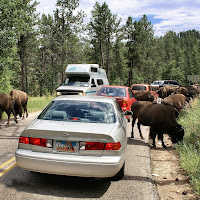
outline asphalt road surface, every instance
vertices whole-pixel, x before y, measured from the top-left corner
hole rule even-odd
[[[0,133],[0,200],[43,200],[82,199],[86,200],[89,199],[116,200],[120,199],[125,200],[125,199],[138,200],[155,200],[159,199],[156,191],[156,187],[153,182],[151,174],[150,157],[150,149],[148,143],[148,127],[142,127],[142,130],[145,140],[140,140],[137,128],[135,127],[135,139],[130,139],[131,127],[131,123],[128,123],[128,147],[126,156],[125,175],[123,179],[119,181],[114,181],[98,179],[62,176],[36,173],[27,171],[16,166],[15,159],[15,153],[18,144],[18,140],[20,133],[39,113],[31,113],[28,118],[20,120],[17,125],[12,118],[9,126],[5,126],[7,120],[1,120],[0,122],[1,126]]]

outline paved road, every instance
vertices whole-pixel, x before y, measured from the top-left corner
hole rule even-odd
[[[140,200],[155,200],[159,199],[156,192],[156,188],[152,180],[150,164],[150,151],[148,143],[148,127],[142,127],[143,134],[146,139],[143,142],[139,137],[137,128],[135,126],[135,139],[130,139],[131,123],[128,123],[128,146],[126,158],[125,177],[119,181],[114,181],[85,178],[72,177],[51,175],[29,172],[18,167],[16,167],[15,162],[14,154],[17,148],[18,138],[20,133],[39,113],[31,113],[28,118],[22,120],[21,119],[17,125],[12,118],[10,127],[2,126],[0,130],[0,149],[1,147],[0,156],[0,200],[40,200],[47,199],[51,200],[64,199],[99,199],[103,200],[112,199],[119,200],[123,199]],[[1,120],[0,124],[6,123],[6,120]]]

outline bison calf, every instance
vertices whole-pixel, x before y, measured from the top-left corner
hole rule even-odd
[[[7,114],[8,118],[7,125],[9,125],[10,118],[10,114],[13,113],[15,120],[16,123],[18,123],[16,116],[16,114],[14,108],[14,102],[11,96],[6,94],[0,93],[0,120],[2,116],[2,113],[5,111]]]

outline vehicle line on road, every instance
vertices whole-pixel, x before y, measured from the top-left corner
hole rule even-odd
[[[16,165],[16,163],[15,158],[16,160],[15,155],[14,157],[4,163],[0,165],[0,178],[5,174],[15,167]],[[9,166],[4,169],[5,165],[6,167],[7,165]],[[12,163],[11,165],[9,164]]]

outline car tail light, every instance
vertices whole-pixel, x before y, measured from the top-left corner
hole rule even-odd
[[[123,99],[122,103],[122,107],[127,107],[128,106],[128,102],[127,101]]]
[[[25,137],[20,136],[19,141],[19,143],[29,144],[34,145],[46,147],[52,148],[52,140],[39,138]]]
[[[121,146],[120,142],[116,143],[109,143],[93,142],[80,142],[80,150],[118,150],[122,147]]]
[[[30,138],[30,144],[40,146],[52,148],[52,140],[45,139],[39,138]]]
[[[119,150],[121,147],[121,143],[119,142],[117,143],[106,143],[105,150]]]
[[[29,138],[28,137],[24,137],[20,136],[19,141],[19,143],[29,144]]]

